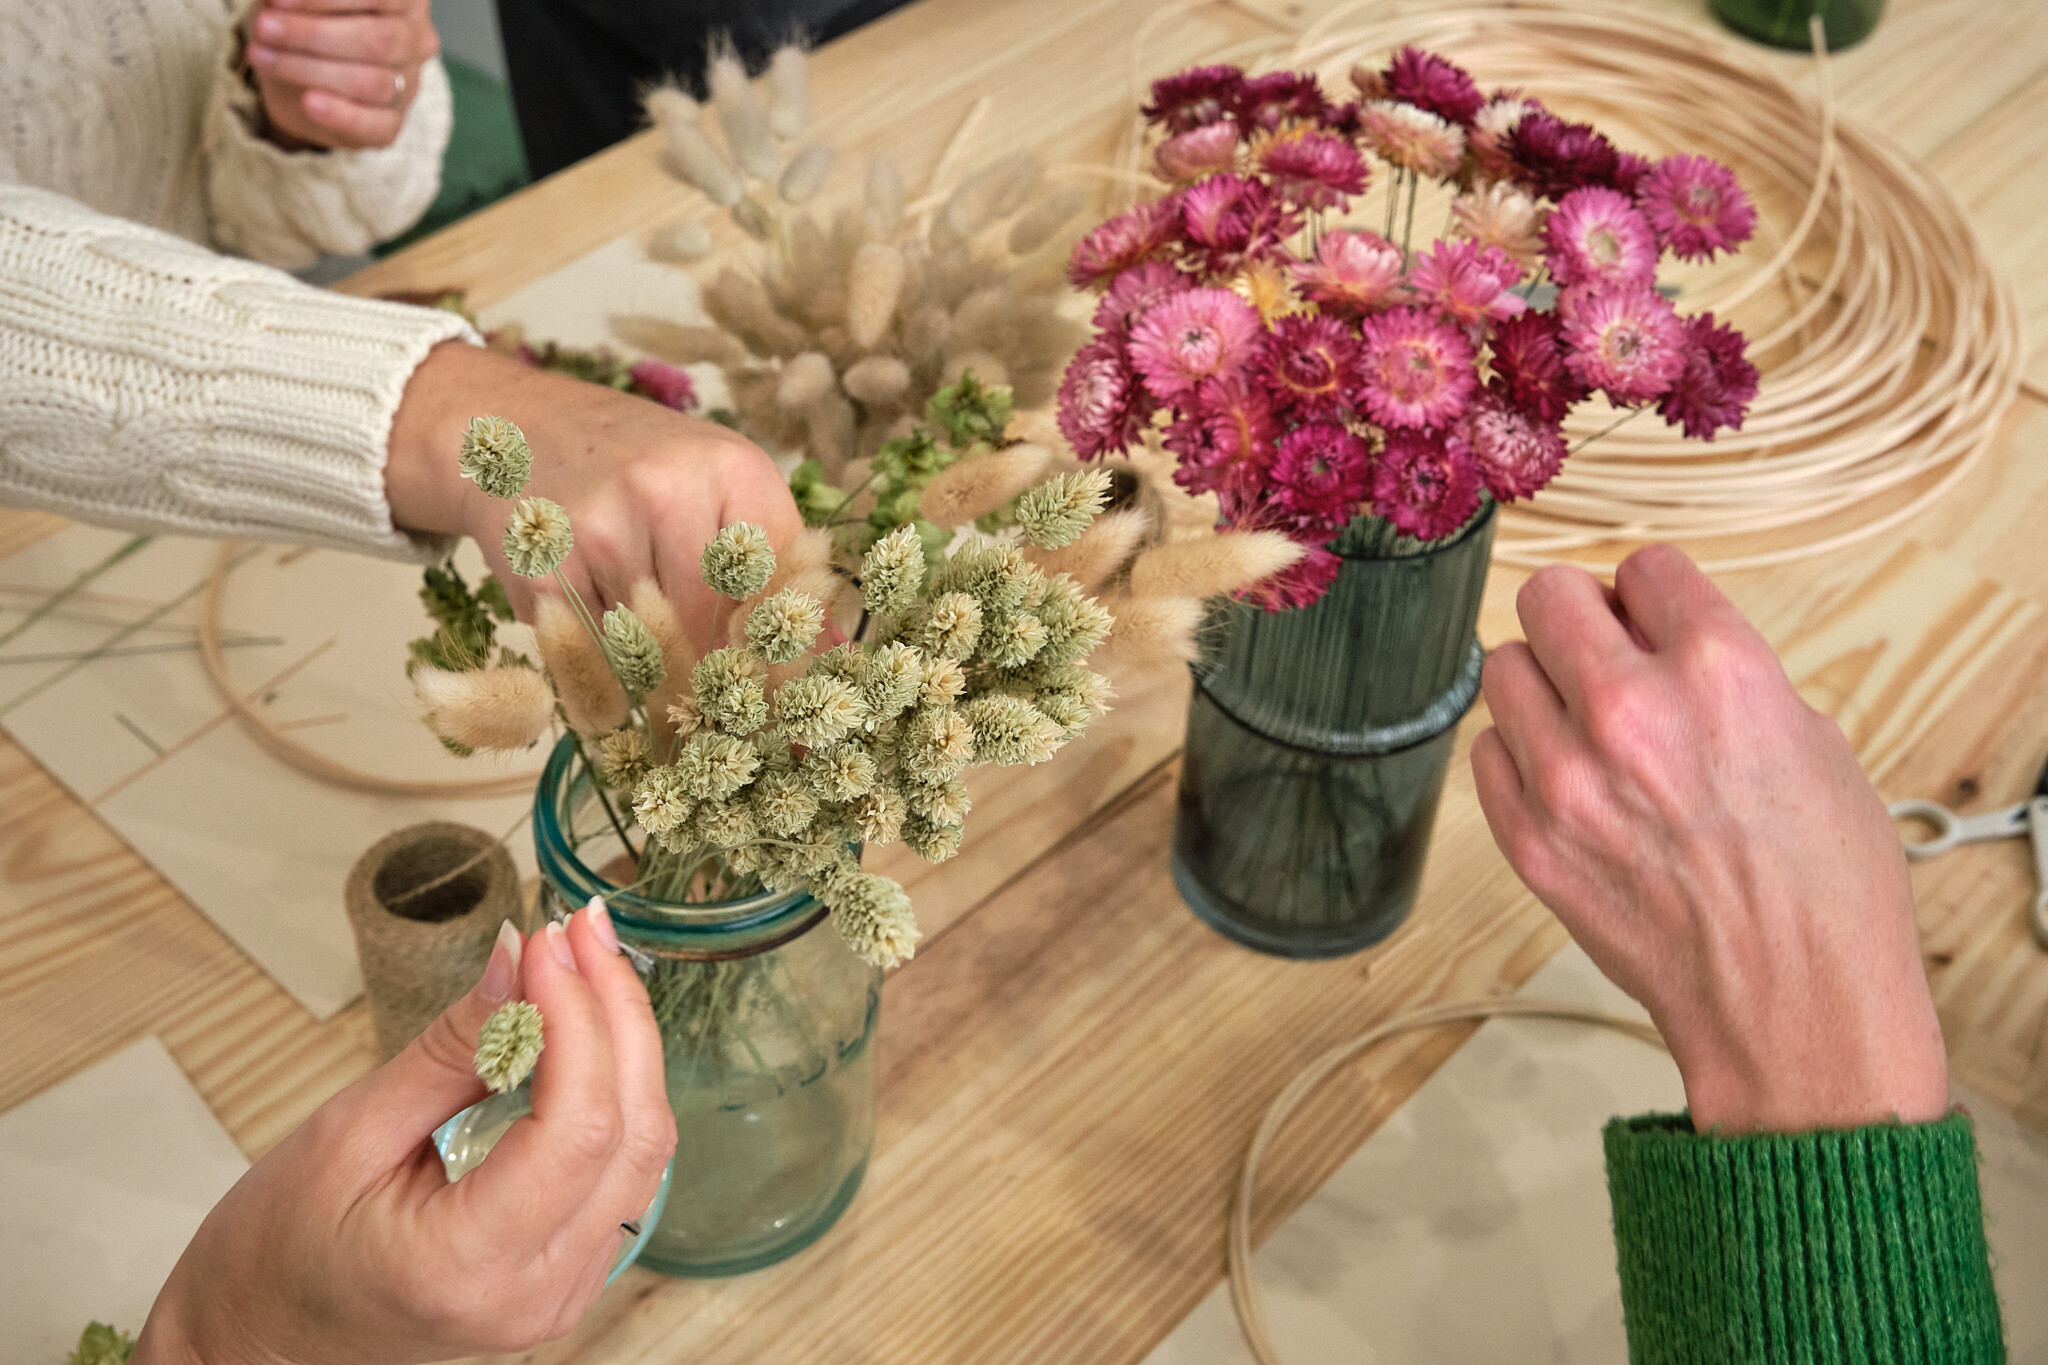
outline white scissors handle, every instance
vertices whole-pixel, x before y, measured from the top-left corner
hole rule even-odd
[[[1892,802],[1888,808],[1894,820],[1917,819],[1933,827],[1936,837],[1927,840],[1903,842],[1905,854],[1911,860],[1918,861],[1936,856],[1964,843],[2023,836],[2029,832],[2030,802],[1976,816],[1959,816],[1944,806],[1931,801],[1914,799]]]

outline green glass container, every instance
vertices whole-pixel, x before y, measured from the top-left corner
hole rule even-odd
[[[1774,47],[1802,51],[1811,51],[1809,19],[1819,13],[1827,46],[1830,52],[1841,51],[1865,39],[1876,27],[1884,11],[1885,0],[1712,0],[1712,11],[1722,23],[1740,35]]]
[[[1316,959],[1358,951],[1385,938],[1404,921],[1414,902],[1458,721],[1476,698],[1483,658],[1475,631],[1495,527],[1490,500],[1463,530],[1427,546],[1401,536],[1378,518],[1361,518],[1330,546],[1344,559],[1336,581],[1320,601],[1302,610],[1272,613],[1230,599],[1213,603],[1195,672],[1172,853],[1172,872],[1183,899],[1201,919],[1237,942],[1272,954]]]
[[[864,1175],[874,1135],[875,1033],[880,1003],[881,971],[853,955],[827,923],[827,910],[806,893],[769,892],[716,901],[676,902],[650,898],[614,884],[632,864],[612,814],[636,846],[645,837],[628,823],[631,810],[606,812],[570,739],[563,739],[543,771],[533,811],[535,847],[549,910],[566,914],[603,895],[620,939],[641,969],[662,1031],[668,1095],[679,1129],[674,1170],[666,1204],[637,1263],[671,1275],[722,1276],[754,1270],[787,1258],[824,1234],[852,1202]]]

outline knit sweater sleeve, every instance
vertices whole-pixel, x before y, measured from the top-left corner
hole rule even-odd
[[[61,195],[0,183],[0,501],[136,530],[295,541],[418,560],[446,553],[447,538],[415,536],[394,528],[382,480],[389,430],[407,381],[432,345],[475,333],[454,314],[344,296],[306,286],[271,268],[212,253],[168,234],[94,212]]]
[[[300,268],[324,253],[355,255],[410,228],[430,205],[439,189],[441,159],[452,129],[453,105],[449,81],[438,57],[421,67],[417,91],[397,138],[385,148],[288,152],[260,135],[259,97],[231,66],[218,70],[205,120],[201,153],[202,177],[210,235],[223,249],[288,269]]]
[[[1685,1114],[1615,1119],[1605,1129],[1605,1147],[1630,1360],[1642,1365],[1726,1365],[1731,1362],[1999,1362],[2006,1358],[1983,1226],[1973,1129],[1959,1112],[1933,1123],[1738,1137],[1695,1134]]]

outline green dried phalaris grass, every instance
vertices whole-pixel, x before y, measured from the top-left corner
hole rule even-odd
[[[531,1072],[544,1047],[542,1017],[538,1007],[527,1001],[513,1001],[500,1006],[486,1021],[479,1033],[474,1062],[476,1074],[496,1093],[503,1094],[518,1086]]]

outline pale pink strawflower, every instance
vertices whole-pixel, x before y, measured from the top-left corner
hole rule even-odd
[[[1455,171],[1463,155],[1466,137],[1462,128],[1413,105],[1380,99],[1363,105],[1360,110],[1360,131],[1363,140],[1372,150],[1392,164],[1434,179],[1442,179]]]
[[[1551,481],[1560,469],[1568,449],[1558,423],[1545,421],[1512,404],[1496,392],[1485,390],[1475,397],[1466,415],[1465,434],[1487,488],[1500,500],[1509,501],[1534,494]]]
[[[1061,431],[1080,458],[1090,459],[1107,454],[1120,454],[1135,440],[1150,409],[1118,338],[1107,335],[1080,348],[1068,364],[1059,390],[1057,420]]]
[[[1357,150],[1341,137],[1306,129],[1291,136],[1281,136],[1267,142],[1258,152],[1258,166],[1286,202],[1304,208],[1325,209],[1342,208],[1348,196],[1362,193],[1367,184],[1367,169]]]
[[[1563,325],[1567,369],[1584,383],[1605,393],[1616,405],[1633,406],[1654,400],[1666,393],[1685,370],[1685,330],[1669,302],[1646,284],[1621,284],[1594,289],[1577,298]]]
[[[1163,261],[1146,261],[1118,275],[1096,308],[1092,321],[1098,329],[1124,335],[1146,311],[1172,294],[1194,287],[1195,281],[1188,274]]]
[[[1294,264],[1291,269],[1304,295],[1327,311],[1364,314],[1406,299],[1401,250],[1371,231],[1336,230],[1325,234],[1319,242],[1315,261]]]
[[[1558,202],[1545,227],[1550,272],[1560,286],[1613,282],[1649,284],[1654,278],[1658,251],[1654,232],[1645,216],[1621,192],[1600,186],[1571,190]]]
[[[1700,155],[1679,155],[1666,158],[1648,169],[1636,184],[1636,201],[1662,246],[1684,260],[1703,261],[1743,243],[1752,235],[1757,217],[1755,207],[1727,167]]]
[[[1498,247],[1523,268],[1534,268],[1544,252],[1543,229],[1550,211],[1508,181],[1495,181],[1454,199],[1451,210],[1454,233],[1485,247]]]
[[[1151,393],[1166,403],[1191,392],[1206,379],[1232,379],[1256,356],[1263,329],[1258,313],[1246,301],[1228,290],[1201,288],[1174,294],[1148,311],[1131,330],[1130,359]]]
[[[1361,326],[1366,351],[1359,365],[1358,395],[1374,420],[1388,427],[1440,426],[1459,417],[1476,383],[1475,354],[1471,343],[1459,328],[1421,307],[1402,307],[1368,317]]]
[[[1160,173],[1170,181],[1191,181],[1208,174],[1232,169],[1239,140],[1238,130],[1234,122],[1225,121],[1201,126],[1170,137],[1158,147],[1155,157]]]
[[[1489,100],[1473,118],[1467,137],[1481,179],[1496,181],[1512,178],[1517,168],[1509,149],[1509,142],[1515,130],[1525,116],[1542,112],[1541,104],[1510,93],[1502,93]]]
[[[1520,279],[1521,271],[1509,254],[1497,247],[1482,248],[1466,240],[1440,240],[1416,258],[1409,275],[1409,287],[1418,299],[1466,326],[1476,327],[1486,322],[1506,320],[1527,310],[1527,301],[1509,291]]]

